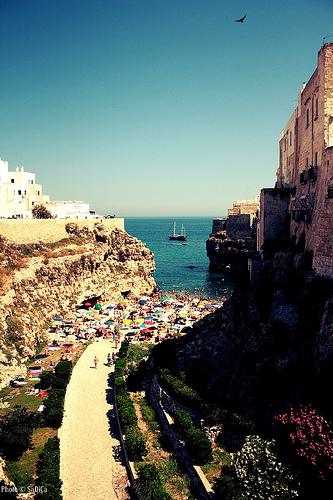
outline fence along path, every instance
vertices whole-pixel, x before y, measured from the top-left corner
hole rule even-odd
[[[106,400],[109,373],[115,368],[105,366],[108,352],[113,352],[112,344],[107,340],[96,341],[88,346],[75,366],[66,392],[64,417],[62,426],[59,432],[60,442],[60,473],[63,484],[63,500],[108,500],[129,498],[124,490],[128,482],[125,468],[115,457],[120,445],[118,439],[110,435],[108,414],[112,407]],[[99,360],[97,369],[92,368],[95,354]]]

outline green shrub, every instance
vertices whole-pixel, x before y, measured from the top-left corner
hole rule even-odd
[[[169,370],[165,369],[160,369],[159,372],[161,382],[165,385],[170,392],[173,397],[178,401],[183,404],[195,407],[199,407],[201,403],[201,399],[199,395],[195,390],[190,387],[183,381],[177,377],[171,374]]]
[[[32,433],[34,428],[38,426],[39,420],[39,415],[29,411],[25,408],[21,407],[16,407],[13,411],[0,418],[0,452],[5,458],[14,460],[21,456],[23,452],[30,448],[32,444]]]
[[[67,383],[69,382],[71,376],[72,370],[72,362],[67,360],[63,360],[59,361],[55,368],[55,376],[63,380]]]
[[[146,464],[141,466],[138,472],[138,478],[136,481],[136,492],[138,500],[171,500],[170,496],[165,490],[158,471],[154,465],[150,464]]]
[[[144,436],[141,431],[137,425],[130,426],[124,427],[125,441],[128,454],[129,460],[134,461],[140,461],[147,453],[146,445],[146,441]]]
[[[214,490],[217,500],[238,500],[242,498],[239,481],[238,481],[235,470],[233,466],[223,466],[220,477],[215,480],[214,486]]]
[[[185,439],[186,445],[193,458],[194,462],[200,465],[208,463],[212,457],[212,449],[211,444],[205,432],[192,426],[186,433]]]
[[[127,360],[128,363],[137,363],[147,356],[148,356],[151,350],[152,346],[153,345],[131,345],[128,351]]]
[[[59,428],[62,422],[64,405],[65,393],[65,389],[51,389],[49,393],[48,397],[45,403],[44,415],[47,426],[48,425],[55,428]]]
[[[65,390],[67,386],[67,382],[63,379],[59,377],[54,374],[52,374],[51,381],[51,385],[53,389],[61,389]]]
[[[146,398],[144,398],[140,400],[140,406],[143,418],[147,424],[150,431],[155,432],[159,430],[159,423],[158,423],[154,409],[150,406]]]
[[[212,457],[212,449],[211,444],[205,432],[199,429],[194,426],[192,416],[187,412],[181,409],[177,409],[174,415],[174,423],[176,431],[184,438],[186,446],[194,461],[199,464],[204,464],[210,461]]]
[[[115,393],[118,395],[122,395],[126,393],[127,389],[126,387],[126,383],[123,377],[116,377],[114,380]]]
[[[187,411],[180,409],[176,410],[176,411],[174,415],[174,420],[176,431],[180,433],[181,436],[185,436],[188,430],[193,427],[193,421],[192,417]]]
[[[117,395],[116,399],[118,411],[119,418],[122,426],[129,426],[133,425],[137,423],[137,418],[134,406],[132,401],[127,393],[125,394]]]
[[[255,430],[255,426],[253,422],[238,414],[232,413],[226,416],[223,424],[223,428],[222,432],[218,435],[217,440],[217,444],[229,452],[234,452],[239,450],[243,445],[245,441],[246,436],[252,434]]]
[[[36,486],[43,487],[43,491],[35,496],[36,500],[62,500],[61,488],[62,482],[60,478],[60,456],[59,441],[58,437],[53,437],[48,440],[45,445],[43,450],[39,456],[36,469],[37,475]]]
[[[42,390],[46,390],[47,389],[51,386],[52,382],[52,378],[53,376],[51,371],[46,371],[40,374],[40,381],[35,387]]]
[[[116,360],[115,365],[115,374],[117,377],[121,376],[125,376],[126,372],[126,359],[125,359],[120,358]]]

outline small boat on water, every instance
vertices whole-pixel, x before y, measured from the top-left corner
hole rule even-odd
[[[187,235],[186,235],[184,226],[182,223],[181,229],[181,233],[179,234],[176,233],[176,222],[174,222],[173,230],[173,234],[172,234],[168,236],[169,240],[178,241],[186,241],[187,239]]]

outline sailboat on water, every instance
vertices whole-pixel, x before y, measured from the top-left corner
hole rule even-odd
[[[181,241],[186,241],[187,239],[187,235],[186,235],[184,226],[182,223],[181,229],[181,233],[179,234],[176,233],[176,222],[174,222],[173,229],[173,234],[170,234],[168,238],[170,239],[168,240]]]

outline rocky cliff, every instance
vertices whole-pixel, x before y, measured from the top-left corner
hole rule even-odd
[[[61,315],[73,310],[74,306],[89,297],[98,296],[110,301],[121,293],[130,291],[137,296],[150,293],[157,287],[151,273],[155,270],[154,255],[140,241],[124,232],[116,229],[108,233],[100,223],[93,231],[79,229],[72,224],[67,227],[72,236],[56,243],[20,245],[10,243],[1,238],[0,243],[1,260],[0,265],[0,286],[1,290],[0,313],[0,388],[7,384],[12,377],[24,372],[24,360],[35,353],[36,348],[43,341],[49,322],[54,315]]]
[[[333,375],[333,341],[332,284],[309,271],[306,255],[294,254],[290,250],[276,253],[272,262],[265,262],[263,271],[255,286],[242,283],[237,285],[233,296],[222,310],[207,316],[195,325],[186,336],[161,346],[162,354],[161,359],[174,371],[186,374],[187,381],[214,404],[223,409],[231,409],[254,420],[265,427],[271,420],[274,414],[298,402],[313,403],[325,414],[333,417],[327,396],[330,392],[329,383]]]
[[[253,258],[256,254],[256,243],[254,238],[237,239],[237,240],[230,238],[225,231],[219,231],[219,232],[212,234],[206,242],[206,247],[207,255],[210,261],[209,268],[211,272],[229,272],[233,274],[237,274],[247,269],[248,259]]]

